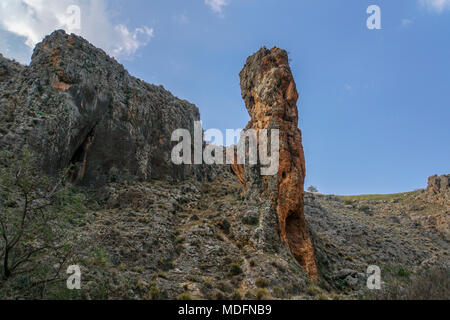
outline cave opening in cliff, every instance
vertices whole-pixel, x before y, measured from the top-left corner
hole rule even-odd
[[[302,222],[299,212],[289,211],[285,224],[287,241],[291,252],[295,259],[303,266],[305,262],[302,254],[302,250],[304,241],[303,235],[305,231],[305,226]]]
[[[86,167],[87,155],[95,136],[95,125],[88,133],[80,145],[75,151],[70,161],[70,169],[69,173],[70,179],[73,183],[74,182],[78,181],[84,178]]]

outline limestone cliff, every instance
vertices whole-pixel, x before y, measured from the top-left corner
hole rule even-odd
[[[312,243],[309,237],[304,215],[304,197],[305,162],[302,141],[301,132],[298,128],[298,112],[297,105],[298,95],[295,83],[289,65],[287,52],[276,47],[270,50],[263,48],[247,59],[246,64],[240,74],[242,95],[251,118],[246,129],[255,129],[257,132],[262,129],[279,129],[280,143],[278,173],[274,176],[260,177],[259,166],[253,166],[245,165],[245,177],[242,177],[242,172],[234,169],[241,181],[245,181],[248,190],[259,190],[272,199],[273,206],[277,213],[281,239],[289,246],[291,253],[312,278],[317,278],[317,271]]]
[[[130,75],[121,64],[82,38],[62,31],[55,31],[36,46],[30,66],[22,66],[0,56],[0,147],[8,149],[21,148],[26,144],[38,154],[43,167],[50,173],[74,164],[73,178],[80,183],[102,185],[111,181],[149,181],[153,179],[181,180],[189,176],[203,178],[208,167],[192,166],[175,166],[170,159],[172,146],[171,134],[175,129],[184,128],[193,132],[193,123],[201,118],[198,108],[189,102],[176,98],[161,86],[150,85]]]

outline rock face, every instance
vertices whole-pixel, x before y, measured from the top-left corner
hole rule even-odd
[[[191,175],[205,178],[208,168],[199,166],[175,166],[170,159],[172,149],[171,134],[175,129],[184,128],[193,132],[193,123],[201,118],[196,106],[177,98],[160,86],[151,85],[131,76],[120,64],[82,38],[75,35],[68,35],[63,31],[56,31],[35,47],[30,66],[22,66],[0,56],[0,146],[9,150],[27,145],[40,156],[43,167],[50,173],[74,164],[73,179],[83,184],[103,184],[113,181],[130,180],[147,181],[152,179],[179,180]]]
[[[427,188],[424,194],[426,200],[440,204],[445,205],[450,207],[450,175],[443,175],[439,176],[435,175],[430,177],[429,176]]]
[[[312,278],[317,278],[317,271],[312,243],[309,237],[304,215],[304,207],[303,192],[305,173],[305,162],[303,150],[301,133],[298,127],[298,112],[297,105],[298,95],[295,83],[289,65],[287,52],[276,47],[270,50],[263,48],[247,59],[246,64],[240,74],[242,95],[251,118],[246,129],[255,129],[257,132],[262,129],[279,129],[280,140],[279,161],[279,170],[275,176],[260,177],[260,165],[254,166],[245,165],[243,172],[234,168],[240,180],[245,182],[248,192],[263,192],[272,200],[273,208],[276,210],[281,239],[289,246],[291,253]]]
[[[2,54],[0,52],[0,85],[2,85],[7,81],[15,74],[21,72],[24,68],[25,67],[16,62],[8,60],[9,59],[4,58]]]
[[[429,206],[433,206],[436,208],[433,213],[428,215],[416,214],[415,217],[417,221],[427,228],[436,229],[444,233],[449,238],[450,226],[450,175],[443,175],[439,176],[435,175],[428,178],[428,184],[426,189],[421,191],[418,197],[421,200],[427,202]]]

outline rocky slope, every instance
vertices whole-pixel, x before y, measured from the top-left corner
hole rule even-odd
[[[47,285],[35,295],[27,289],[28,278],[19,277],[0,283],[0,298],[151,299],[201,298],[206,299],[290,299],[355,298],[364,295],[367,265],[372,264],[391,270],[401,264],[402,271],[416,273],[432,264],[442,264],[448,261],[448,230],[438,217],[449,217],[443,204],[429,202],[419,193],[385,200],[348,199],[337,197],[303,193],[303,183],[306,172],[300,133],[297,127],[298,113],[296,104],[298,96],[285,51],[277,48],[270,50],[263,48],[249,58],[241,74],[242,95],[252,119],[247,127],[257,129],[280,129],[280,166],[276,176],[260,177],[260,164],[253,166],[174,166],[170,160],[172,130],[184,127],[193,133],[193,122],[199,119],[199,111],[194,105],[175,97],[163,88],[145,83],[129,75],[120,64],[81,38],[57,30],[36,47],[30,66],[23,66],[0,56],[0,149],[19,152],[26,147],[34,151],[42,168],[49,174],[70,166],[74,192],[84,194],[80,221],[71,222],[72,227],[66,231],[75,237],[70,263],[80,265],[82,269],[82,291],[68,291],[64,281]],[[46,256],[38,256],[33,263],[39,266],[46,266]],[[16,206],[2,200],[1,206]]]
[[[89,213],[90,222],[80,229],[80,237],[94,246],[86,247],[81,243],[78,250],[78,260],[82,261],[83,272],[90,281],[84,293],[96,294],[99,286],[106,288],[108,298],[158,299],[163,298],[173,299],[180,296],[211,299],[273,297],[281,298],[300,295],[308,285],[309,280],[292,256],[282,247],[276,224],[276,214],[269,210],[271,203],[260,197],[250,200],[243,198],[241,186],[232,173],[226,171],[222,177],[211,182],[201,183],[193,179],[174,185],[162,181],[149,183],[111,184],[98,192],[105,197],[99,204],[100,208]],[[95,253],[101,251],[101,258]],[[274,215],[268,216],[268,211]]]
[[[397,278],[403,280],[436,265],[444,266],[449,270],[449,247],[448,234],[424,227],[412,217],[413,210],[404,208],[414,199],[416,195],[388,200],[347,200],[340,197],[305,193],[305,214],[314,248],[318,269],[318,281],[312,281],[302,269],[280,240],[276,211],[270,210],[272,203],[264,195],[250,199],[232,172],[224,172],[221,177],[211,182],[188,180],[174,185],[163,181],[124,183],[113,183],[90,193],[93,205],[86,215],[86,223],[75,229],[80,239],[74,260],[83,267],[83,290],[73,296],[74,292],[57,291],[57,298],[108,299],[323,299],[357,299],[366,296],[367,266],[376,265],[382,269],[382,280],[388,285]],[[442,285],[449,287],[448,277]]]
[[[365,286],[365,274],[368,265],[377,265],[384,268],[394,267],[404,269],[412,273],[435,264],[448,264],[449,258],[449,233],[440,231],[436,228],[429,228],[417,222],[417,209],[421,206],[421,214],[430,214],[436,209],[432,206],[428,206],[426,202],[417,200],[416,193],[404,195],[393,195],[388,199],[373,200],[362,197],[351,199],[347,197],[341,197],[308,193],[305,197],[305,212],[310,228],[320,271],[329,283],[341,288],[350,288],[357,291]]]

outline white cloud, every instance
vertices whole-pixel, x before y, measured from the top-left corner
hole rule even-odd
[[[143,37],[148,39],[152,38],[154,34],[154,30],[147,27],[139,28],[135,29],[135,31],[131,32],[123,25],[121,24],[114,27],[118,34],[118,42],[112,52],[113,56],[124,56],[122,55],[128,56],[134,54],[143,44],[140,39]]]
[[[419,3],[424,7],[431,11],[436,11],[434,12],[440,13],[447,9],[448,10],[450,10],[450,0],[419,0]]]
[[[205,4],[209,6],[211,9],[211,10],[220,15],[223,15],[223,7],[224,7],[229,4],[227,0],[205,0]]]
[[[9,37],[7,42],[1,41],[0,46],[0,52],[6,52],[17,53],[17,50],[11,50],[11,47],[20,47],[20,40],[24,43],[28,49],[30,56],[32,48],[47,35],[58,29],[63,29],[71,33],[75,33],[85,38],[96,46],[102,48],[109,54],[119,59],[132,57],[139,48],[146,45],[154,35],[154,30],[147,27],[138,28],[130,31],[124,24],[115,24],[108,13],[107,0],[0,0],[0,30],[16,37]],[[23,54],[19,55],[11,57],[23,62]],[[78,7],[80,15],[76,14]]]

